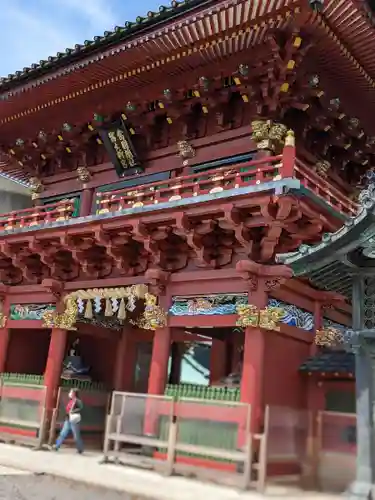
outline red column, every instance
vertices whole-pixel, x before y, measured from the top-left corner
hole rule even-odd
[[[83,217],[87,216],[91,214],[93,198],[93,189],[85,188],[82,192],[80,202],[80,206],[79,217]]]
[[[296,153],[295,140],[293,131],[289,130],[286,138],[285,145],[283,149],[282,158],[282,178],[294,177],[294,173],[296,158]]]
[[[168,364],[170,353],[172,336],[170,327],[164,327],[156,330],[154,334],[152,356],[148,384],[148,394],[153,395],[163,395],[164,393],[167,382],[168,370]],[[144,427],[144,433],[147,435],[154,435],[156,431],[160,408],[158,400],[152,397],[147,399],[145,420]]]
[[[7,328],[1,328],[0,331],[0,373],[4,372],[5,370],[6,361],[8,352],[8,348],[10,336],[10,330]]]
[[[253,432],[257,432],[261,426],[264,402],[264,381],[265,373],[264,366],[265,344],[264,332],[259,327],[249,327],[245,329],[242,375],[241,380],[241,401],[248,403],[252,405],[252,411],[251,426]],[[281,265],[262,265],[249,260],[245,260],[237,262],[236,269],[247,282],[249,286],[249,292],[248,301],[259,310],[264,309],[268,304],[268,293],[280,287],[284,282],[292,277],[293,273],[287,266]]]
[[[227,345],[225,341],[218,339],[212,339],[212,342],[210,354],[210,384],[215,383],[227,375],[226,371],[227,359],[227,355],[226,351],[227,349]]]
[[[65,353],[67,337],[67,331],[65,330],[54,328],[51,332],[51,336],[47,362],[44,377],[44,382],[47,388],[46,403],[47,412],[53,410],[55,406],[57,396]]]
[[[10,337],[10,329],[6,327],[7,321],[4,322],[5,326],[2,328],[0,328],[0,373],[5,371],[6,362],[8,353],[8,349]],[[10,312],[10,298],[6,292],[6,288],[2,289],[4,290],[0,290],[4,294],[0,298],[3,302],[2,307],[2,314],[8,319]]]
[[[134,329],[126,327],[123,331],[119,340],[116,355],[114,378],[114,389],[120,391],[131,391],[134,386],[134,377],[136,365],[137,353],[137,345],[134,339]]]
[[[241,397],[241,401],[251,404],[252,410],[252,429],[255,433],[259,429],[262,417],[263,409],[263,401],[264,397],[263,393],[264,385],[264,365],[265,343],[264,333],[260,328],[248,327],[245,331],[242,372],[240,389]],[[268,303],[268,295],[263,286],[262,280],[258,280],[258,285],[257,290],[249,293],[249,303],[256,306],[259,309],[264,309]]]
[[[152,354],[148,385],[148,394],[164,394],[168,373],[168,364],[171,346],[171,328],[165,327],[166,328],[157,329],[154,334]]]

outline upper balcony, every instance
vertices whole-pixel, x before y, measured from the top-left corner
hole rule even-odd
[[[36,207],[0,214],[0,232],[7,234],[81,224],[96,220],[128,216],[141,216],[149,212],[182,210],[205,203],[225,204],[237,200],[242,200],[268,193],[278,196],[288,194],[300,199],[301,208],[309,218],[313,217],[312,211],[323,214],[328,219],[332,221],[332,225],[339,227],[346,218],[356,214],[357,205],[295,156],[295,147],[287,144],[280,155],[250,160],[225,160],[226,165],[208,170],[202,169],[192,174],[116,190],[97,190],[91,210],[87,210],[86,214],[82,213],[79,196],[64,199]]]

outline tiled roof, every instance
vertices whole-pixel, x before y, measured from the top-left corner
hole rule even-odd
[[[183,0],[179,1],[173,0],[170,7],[161,5],[157,12],[149,11],[145,17],[138,16],[134,22],[127,22],[122,26],[117,26],[111,31],[105,31],[102,36],[97,36],[92,40],[85,40],[83,44],[78,44],[73,48],[66,48],[64,52],[58,52],[55,56],[51,56],[46,60],[42,60],[32,65],[5,77],[0,77],[0,91],[12,88],[18,84],[25,81],[47,73],[61,66],[78,60],[93,52],[123,41],[140,31],[166,21],[191,9],[198,6],[211,3],[215,3],[215,0]]]
[[[348,374],[355,374],[355,358],[353,353],[342,351],[324,350],[307,359],[300,367],[301,372],[329,373]]]

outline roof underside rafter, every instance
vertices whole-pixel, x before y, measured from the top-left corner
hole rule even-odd
[[[55,71],[53,68],[40,79],[30,78],[27,84],[14,86],[3,94],[3,101],[0,105],[0,124],[9,123],[64,102],[79,98],[89,99],[90,94],[104,88],[126,85],[126,90],[142,87],[156,81],[152,73],[162,68],[170,74],[176,73],[172,66],[185,60],[195,54],[200,56],[201,63],[209,63],[217,58],[249,48],[253,45],[259,44],[270,29],[283,29],[286,14],[291,21],[293,10],[300,0],[268,0],[255,5],[247,0],[228,0],[224,2],[216,2],[209,8],[199,10],[196,15],[187,16],[166,23],[157,30],[148,30],[143,34],[126,39],[107,50],[97,51],[88,57],[84,57]],[[184,67],[183,72],[188,72],[192,69]],[[43,87],[43,91],[37,91],[36,87]]]
[[[262,26],[263,22],[272,23],[265,29],[281,29],[280,16],[291,15],[299,8],[300,0],[268,0],[264,2],[253,3],[248,0],[229,0],[225,2],[210,2],[194,1],[184,2],[184,9],[180,6],[173,15],[165,17],[158,28],[153,24],[147,24],[147,28],[123,36],[109,47],[100,45],[99,49],[88,54],[83,49],[79,49],[72,62],[68,57],[64,64],[56,65],[52,62],[42,78],[37,79],[37,74],[32,71],[27,73],[27,78],[21,77],[14,79],[7,83],[9,90],[3,93],[0,105],[0,124],[8,124],[64,102],[79,98],[89,99],[89,94],[98,89],[126,84],[127,90],[150,72],[175,60],[183,58],[191,52],[207,52],[205,58],[208,63],[218,50],[222,52],[221,43],[231,44],[231,52],[241,50],[240,45],[236,50],[230,40],[232,33],[243,29],[253,31],[254,23],[259,23],[257,32],[247,34],[255,39],[250,45],[257,43],[262,35]],[[329,9],[330,1],[323,16],[306,9],[310,17],[309,23],[312,32],[316,32],[318,36],[314,43],[322,48],[314,56],[321,74],[326,75],[336,82],[345,80],[349,96],[353,96],[353,91],[361,91],[358,97],[362,101],[353,109],[348,110],[350,115],[370,113],[371,118],[358,117],[371,128],[373,112],[372,103],[375,107],[375,83],[365,69],[355,58],[347,47],[330,27],[336,19]],[[44,86],[45,92],[35,92],[38,86]],[[194,11],[186,13],[187,6]],[[351,11],[355,8],[351,1]],[[371,32],[375,43],[375,33]],[[154,59],[150,63],[150,53]],[[306,8],[304,1],[301,8]],[[244,38],[242,45],[247,44]],[[194,8],[200,9],[195,13]],[[288,21],[295,21],[294,17]]]
[[[171,20],[177,16],[181,16],[194,10],[200,8],[214,4],[216,0],[172,0],[170,8],[161,4],[157,12],[150,11],[144,16],[138,16],[134,22],[127,21],[123,26],[117,26],[111,31],[105,31],[102,36],[96,36],[91,40],[85,40],[83,44],[76,44],[74,48],[66,48],[64,52],[58,52],[55,56],[51,56],[32,65],[5,77],[0,78],[0,90],[4,91],[18,87],[17,91],[23,91],[22,84],[47,74],[62,67],[69,67],[64,69],[73,71],[80,68],[81,64],[74,65],[74,63],[82,63],[85,57],[95,53],[99,51],[99,57],[107,52],[110,54],[113,47],[126,40],[130,39],[147,30],[154,28]],[[34,85],[36,86],[43,82],[43,77],[40,81],[33,81]]]

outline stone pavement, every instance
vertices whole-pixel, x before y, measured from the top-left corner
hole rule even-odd
[[[36,451],[13,445],[0,444],[0,466],[6,467],[19,471],[26,471],[38,474],[44,474],[71,481],[83,482],[93,487],[108,488],[122,492],[122,499],[125,493],[129,493],[129,500],[140,500],[140,496],[155,500],[195,500],[200,497],[209,500],[259,500],[267,498],[290,500],[338,500],[340,496],[304,493],[284,487],[274,487],[269,489],[266,496],[253,492],[241,492],[233,489],[179,477],[166,478],[154,472],[136,469],[129,467],[106,464],[100,464],[101,455],[97,453],[88,453],[82,456],[78,455],[72,451],[63,449],[58,452]],[[56,496],[41,495],[38,500],[61,497]],[[28,500],[27,496],[18,495],[14,497],[20,500]],[[27,476],[17,478],[17,483],[22,480],[27,482]],[[113,491],[113,499],[117,498],[117,494]],[[38,494],[29,497],[37,499]],[[111,494],[103,498],[112,498]],[[54,479],[47,476],[48,481]],[[80,497],[88,498],[85,494]]]
[[[82,484],[51,476],[41,475],[35,475],[31,473],[21,473],[17,471],[0,467],[0,500],[80,500],[84,499],[97,500],[132,500],[132,497],[121,492],[91,486],[84,483]]]

